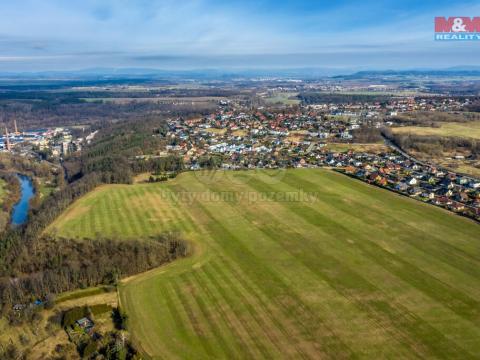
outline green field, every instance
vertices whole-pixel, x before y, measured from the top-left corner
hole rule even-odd
[[[286,105],[298,105],[301,101],[295,97],[299,94],[295,92],[279,92],[271,96],[265,98],[265,101],[270,104],[275,104],[280,103]]]
[[[473,121],[469,122],[453,122],[439,123],[439,127],[431,127],[409,126],[393,128],[394,133],[408,134],[409,133],[417,135],[426,135],[447,136],[460,137],[480,139],[480,121]]]
[[[120,288],[120,301],[129,316],[129,327],[137,347],[152,358],[174,359],[231,358],[369,358],[444,358],[477,359],[480,352],[480,228],[478,224],[445,211],[365,184],[334,172],[318,169],[299,169],[285,172],[186,173],[167,183],[103,186],[79,200],[48,229],[62,236],[93,237],[97,235],[139,238],[169,230],[181,231],[193,245],[194,255],[124,281]]]

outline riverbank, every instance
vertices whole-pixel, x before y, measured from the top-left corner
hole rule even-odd
[[[14,205],[18,203],[21,197],[21,189],[20,184],[15,173],[2,171],[0,173],[0,232],[6,229],[10,223],[12,210]]]
[[[31,178],[25,175],[21,174],[17,174],[18,179],[20,183],[20,193],[21,195],[19,201],[13,206],[11,216],[11,225],[16,226],[23,225],[27,220],[30,207],[30,201],[35,195],[35,189]]]

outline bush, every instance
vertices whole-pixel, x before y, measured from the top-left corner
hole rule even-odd
[[[45,309],[49,310],[54,308],[55,304],[55,296],[52,294],[48,294],[46,297],[46,299],[44,305]]]
[[[83,344],[83,345],[80,352],[83,358],[88,358],[92,355],[97,351],[97,345],[95,341],[91,340],[90,340],[85,344]]]
[[[119,308],[117,308],[113,310],[112,315],[112,319],[117,330],[126,330],[127,327],[128,315]]]
[[[64,313],[62,321],[62,326],[65,327],[72,326],[78,320],[84,317],[86,317],[90,315],[90,311],[88,307],[84,306],[85,307],[76,307],[69,310]]]
[[[0,358],[6,360],[16,360],[20,355],[19,351],[15,345],[13,344],[9,344]]]
[[[28,345],[30,342],[29,338],[24,334],[20,334],[19,337],[19,342],[24,346]]]
[[[95,316],[96,316],[112,311],[113,308],[110,305],[106,304],[100,304],[96,305],[90,306],[91,313]]]

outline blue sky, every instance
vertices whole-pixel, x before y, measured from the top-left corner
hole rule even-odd
[[[480,42],[434,42],[433,37],[433,17],[438,16],[480,16],[480,3],[473,1],[414,0],[394,1],[335,1],[245,0],[241,1],[213,0],[17,0],[0,2],[0,71],[72,70],[97,67],[134,67],[168,69],[229,68],[292,68],[311,67],[341,69],[372,69],[437,68],[462,65],[480,65]]]

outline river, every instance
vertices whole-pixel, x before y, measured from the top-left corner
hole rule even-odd
[[[21,187],[21,197],[19,201],[15,204],[12,210],[11,223],[14,227],[25,223],[28,217],[29,210],[30,204],[30,200],[35,194],[35,190],[31,180],[28,176],[18,174],[19,179]]]

